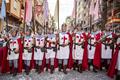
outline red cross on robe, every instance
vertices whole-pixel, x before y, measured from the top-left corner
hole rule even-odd
[[[81,36],[75,36],[79,39],[78,42],[81,42]]]
[[[16,45],[16,42],[15,41],[11,42],[13,43],[13,47],[15,43]]]
[[[61,39],[63,39],[63,44],[65,44],[65,42],[67,39],[65,36]]]

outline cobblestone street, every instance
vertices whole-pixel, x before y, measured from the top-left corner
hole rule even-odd
[[[32,71],[28,77],[24,72],[22,75],[20,74],[15,77],[10,76],[12,75],[6,74],[1,74],[0,76],[0,80],[114,80],[106,76],[105,72],[100,72],[96,73],[88,71],[86,71],[81,74],[75,71],[69,71],[67,75],[65,75],[61,72],[57,72],[57,71],[53,74],[51,74],[47,72],[42,73],[38,75],[38,74],[33,71]]]

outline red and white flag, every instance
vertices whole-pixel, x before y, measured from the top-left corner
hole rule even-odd
[[[100,19],[99,18],[99,8],[100,4],[99,6],[99,0],[96,0],[96,3],[94,11],[94,20]]]
[[[25,9],[26,7],[25,11],[26,10],[25,18],[25,22],[28,24],[30,24],[30,23],[32,19],[32,0],[26,0],[26,4]]]

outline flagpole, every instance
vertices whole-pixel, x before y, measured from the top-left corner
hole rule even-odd
[[[25,0],[25,4],[24,13],[24,34],[26,31],[26,26],[25,22],[26,16],[26,0]]]
[[[8,27],[7,15],[7,11],[6,13],[6,19],[5,17],[6,25],[6,30],[8,33],[9,28]],[[6,7],[6,2],[5,5]]]
[[[92,31],[92,15],[90,15],[90,35]],[[92,47],[91,44],[89,49],[91,50]],[[90,45],[91,43],[91,37],[90,39]]]
[[[58,10],[57,8],[58,12],[58,31],[59,29],[59,0],[57,0],[58,6]]]
[[[34,10],[32,11],[33,15],[33,29],[35,35],[35,0],[34,1]],[[34,11],[34,12],[33,13],[33,11]]]
[[[77,1],[75,0],[75,29],[76,27],[77,22],[76,24],[77,21]]]

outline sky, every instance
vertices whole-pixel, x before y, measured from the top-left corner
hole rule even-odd
[[[74,0],[59,0],[59,19],[60,23],[59,21],[60,26],[63,24],[67,16],[71,16],[72,14],[72,12],[74,4]],[[55,5],[57,0],[48,0],[48,4],[51,15],[54,16]]]

